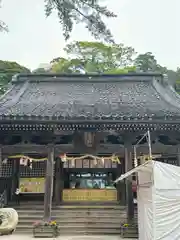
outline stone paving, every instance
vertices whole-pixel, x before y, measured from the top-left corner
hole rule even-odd
[[[101,236],[84,236],[80,235],[82,236],[62,236],[57,238],[57,240],[121,240],[123,239],[118,236],[103,236],[105,235]],[[34,239],[36,240],[40,239],[42,240],[42,238],[33,238],[32,236],[20,235],[11,235],[7,236],[2,236],[1,235],[0,240],[8,240],[6,239],[11,240],[11,239],[14,240],[30,240]],[[55,240],[55,238],[50,239],[50,238],[47,239],[51,240]],[[135,240],[133,239],[128,239],[131,240]]]

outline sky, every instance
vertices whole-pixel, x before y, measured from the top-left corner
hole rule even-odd
[[[124,43],[125,45],[134,47],[138,53],[152,52],[160,64],[171,69],[176,69],[180,64],[180,41],[179,18],[180,0],[106,0],[108,8],[115,12],[119,17],[105,21],[111,30],[117,43]],[[48,63],[54,58],[64,56],[63,49],[66,43],[63,38],[62,29],[55,13],[47,19],[44,14],[44,0],[2,0],[2,7],[0,10],[0,19],[7,23],[9,28],[9,33],[0,33],[0,59],[3,60],[15,61],[31,69],[35,69],[42,63]],[[81,23],[74,28],[73,32],[69,41],[80,40],[95,41]],[[105,0],[100,1],[105,2]]]

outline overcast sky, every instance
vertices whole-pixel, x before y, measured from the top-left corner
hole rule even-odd
[[[180,65],[180,41],[179,18],[180,0],[106,0],[110,9],[111,9],[118,14],[118,18],[110,20],[107,23],[115,37],[116,42],[121,42],[127,45],[132,46],[140,53],[150,51],[154,53],[159,63],[173,69]],[[44,0],[2,0],[3,7],[0,11],[0,19],[4,21],[8,24],[10,32],[8,33],[0,33],[0,59],[15,61],[32,69],[38,67],[40,63],[49,63],[53,58],[64,55],[62,50],[65,44],[60,26],[56,14],[47,19],[45,18],[43,9],[44,5]],[[87,31],[82,25],[75,27],[72,35],[71,40],[86,40],[91,41],[93,39]]]

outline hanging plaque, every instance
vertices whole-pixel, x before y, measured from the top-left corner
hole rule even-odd
[[[104,167],[107,168],[111,168],[111,160],[106,160],[104,163]]]
[[[78,168],[82,168],[83,166],[83,164],[82,159],[76,159],[75,162],[75,167]]]
[[[65,168],[68,168],[68,161],[65,161],[63,164],[64,169]]]
[[[83,168],[89,168],[90,166],[89,167],[90,163],[90,160],[88,159],[83,159]]]
[[[117,163],[116,162],[112,162],[112,168],[117,168]]]
[[[99,159],[97,161],[97,168],[104,168],[104,161]]]

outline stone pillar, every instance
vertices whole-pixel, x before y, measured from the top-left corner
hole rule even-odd
[[[53,178],[54,160],[54,147],[53,145],[49,145],[48,148],[48,158],[46,168],[46,176],[45,185],[44,202],[44,221],[49,221],[51,217],[52,200],[53,192]]]
[[[126,179],[126,197],[127,213],[128,221],[131,221],[134,217],[134,203],[133,199],[132,184],[132,177],[130,177]],[[125,145],[125,172],[127,172],[132,169],[133,165],[132,154],[132,146],[130,142],[126,140]]]

